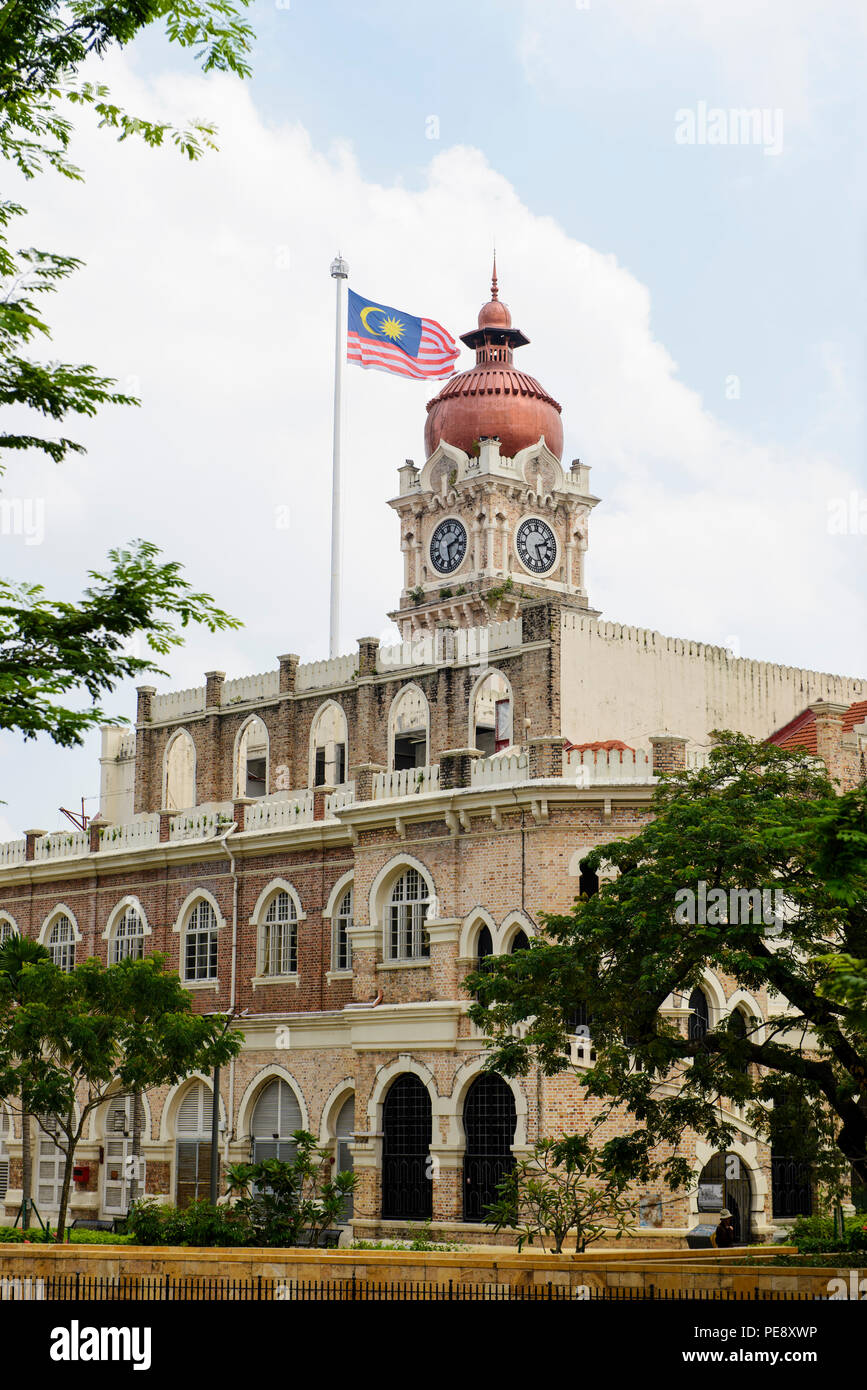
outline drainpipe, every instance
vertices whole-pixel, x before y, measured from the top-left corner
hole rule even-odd
[[[234,1016],[236,1011],[238,903],[239,889],[235,858],[227,843],[229,837],[237,828],[237,821],[233,822],[217,839],[229,859],[233,887],[232,898],[232,937],[229,1010],[230,1016]],[[224,1144],[224,1162],[228,1168],[230,1139],[234,1124],[235,1062],[234,1055],[229,1062],[229,1091],[227,1123]],[[219,1106],[219,1098],[215,1087],[215,1107]]]

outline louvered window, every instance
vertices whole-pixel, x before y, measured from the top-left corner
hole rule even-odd
[[[141,959],[144,953],[144,922],[136,907],[128,906],[115,926],[112,948],[112,963],[116,964],[126,958]]]
[[[11,1126],[9,1116],[5,1109],[0,1105],[0,1200],[4,1199],[8,1188],[9,1174],[9,1164],[6,1145],[7,1139],[11,1138]]]
[[[351,942],[349,930],[353,922],[353,890],[351,886],[342,896],[334,917],[332,963],[332,969],[342,971],[351,969],[352,961]]]
[[[430,906],[429,892],[426,882],[415,868],[410,868],[396,881],[392,893],[389,908],[388,956],[393,960],[407,960],[428,958],[430,953],[429,941],[425,923]]]
[[[176,1128],[177,1133],[176,1156],[176,1205],[185,1208],[190,1202],[207,1198],[209,1194],[211,1149],[212,1093],[200,1080],[189,1087],[180,1104]]]
[[[48,940],[48,949],[54,964],[63,971],[68,973],[74,969],[75,961],[75,941],[73,925],[69,917],[63,914],[57,917],[52,927]]]
[[[295,974],[297,970],[297,915],[294,902],[287,892],[281,890],[271,899],[264,918],[262,940],[263,975],[282,976]]]
[[[132,1179],[135,1173],[137,1181],[137,1191],[140,1196],[145,1190],[145,1167],[143,1159],[133,1153],[133,1097],[117,1097],[109,1102],[106,1119],[103,1206],[107,1214],[125,1214],[129,1205]]]
[[[297,1149],[292,1135],[302,1128],[302,1117],[299,1102],[291,1087],[282,1078],[275,1078],[264,1087],[255,1106],[251,1122],[252,1162],[259,1162],[275,1158],[285,1162],[291,1162]]]
[[[186,981],[215,980],[217,976],[217,965],[218,929],[216,915],[210,903],[202,899],[193,908],[187,920],[185,936],[185,977]]]
[[[350,1146],[354,1140],[355,1118],[355,1096],[350,1096],[342,1105],[335,1124],[336,1142],[336,1168],[338,1173],[353,1171],[354,1163]],[[345,1198],[343,1208],[338,1220],[338,1224],[346,1224],[353,1217],[353,1199],[351,1194]]]
[[[59,1208],[65,1161],[65,1151],[55,1142],[55,1138],[62,1141],[55,1116],[42,1115],[37,1126],[37,1167],[36,1202],[41,1211]]]

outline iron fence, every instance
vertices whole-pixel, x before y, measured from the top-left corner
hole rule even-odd
[[[324,1280],[281,1279],[267,1276],[244,1278],[166,1275],[140,1276],[107,1276],[72,1273],[22,1279],[0,1278],[0,1301],[144,1301],[148,1302],[373,1301],[470,1301],[571,1302],[579,1300],[628,1302],[635,1301],[676,1302],[691,1301],[714,1302],[735,1300],[788,1302],[827,1301],[827,1297],[798,1290],[782,1291],[763,1290],[757,1286],[743,1292],[720,1288],[687,1290],[655,1287],[581,1285],[577,1289],[554,1283],[508,1285],[496,1283],[401,1281],[385,1282],[353,1276]]]

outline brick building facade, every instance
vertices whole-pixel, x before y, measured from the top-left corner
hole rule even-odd
[[[577,1077],[592,1058],[592,1039],[576,1034],[569,1065],[557,1078],[483,1079],[484,1043],[469,1022],[462,979],[482,955],[518,949],[539,931],[539,913],[570,909],[589,848],[642,828],[657,777],[705,758],[711,729],[722,725],[766,736],[812,713],[817,750],[846,782],[862,778],[867,723],[846,713],[867,695],[863,681],[735,659],[729,652],[600,621],[584,590],[583,558],[593,498],[583,464],[564,470],[557,451],[532,431],[558,408],[532,379],[512,370],[510,353],[524,342],[495,293],[469,336],[479,359],[463,394],[451,384],[429,408],[440,432],[422,469],[403,464],[397,499],[406,583],[393,616],[403,640],[390,648],[363,637],[352,655],[306,664],[287,653],[269,673],[232,680],[213,670],[200,688],[165,694],[140,688],[135,733],[104,731],[101,813],[84,833],[28,831],[24,840],[0,847],[0,932],[18,931],[48,944],[59,963],[162,951],[192,993],[195,1010],[243,1013],[244,1051],[221,1075],[221,1164],[284,1151],[293,1129],[309,1128],[360,1176],[350,1220],[357,1236],[388,1235],[426,1217],[461,1240],[491,1239],[478,1216],[504,1166],[541,1136],[579,1127],[592,1111]],[[145,1097],[142,1136],[146,1191],[170,1201],[207,1194],[211,1092],[208,1078],[192,1078],[171,1091]],[[77,1160],[86,1173],[72,1195],[72,1215],[112,1216],[126,1209],[132,1124],[128,1101],[97,1112]],[[700,1218],[697,1181],[715,1158],[699,1140],[686,1141],[697,1183],[678,1196],[644,1191],[638,1240],[676,1244]],[[737,1113],[742,1234],[760,1238],[771,1230],[768,1149]],[[20,1198],[21,1135],[8,1111],[0,1118],[0,1211],[13,1220]],[[736,1008],[761,1021],[770,1007],[728,979],[707,975],[701,1005],[711,1026]],[[60,1172],[50,1138],[39,1133],[34,1196],[47,1217],[56,1207]],[[511,457],[504,457],[487,411],[509,397]],[[697,1002],[673,996],[662,1011],[688,1027]]]

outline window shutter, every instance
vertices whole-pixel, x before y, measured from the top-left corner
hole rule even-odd
[[[5,1198],[8,1189],[9,1171],[9,1164],[7,1159],[0,1159],[0,1199]]]
[[[355,1096],[350,1096],[343,1104],[338,1115],[335,1126],[336,1136],[340,1139],[348,1139],[352,1137],[355,1125]]]
[[[207,1103],[211,1100],[202,1082],[196,1082],[186,1093],[181,1103],[178,1114],[177,1127],[178,1134],[201,1136],[210,1135],[209,1111]]]

